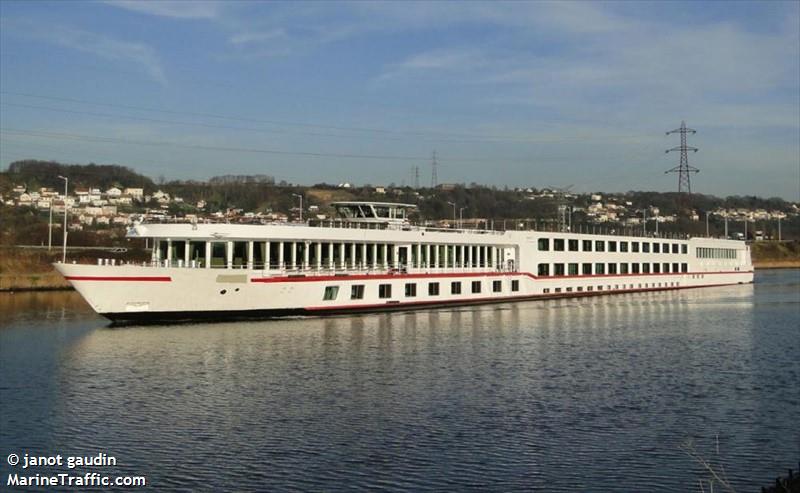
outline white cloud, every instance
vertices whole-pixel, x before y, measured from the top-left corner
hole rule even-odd
[[[106,3],[113,6],[148,15],[181,19],[213,19],[219,16],[222,6],[221,2],[211,1],[193,1],[183,0],[179,1],[161,0],[151,0],[147,1],[139,0],[106,0]]]

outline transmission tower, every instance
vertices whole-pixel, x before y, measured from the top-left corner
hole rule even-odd
[[[698,148],[687,145],[687,134],[694,134],[697,132],[693,129],[687,128],[685,122],[682,120],[680,128],[665,133],[667,135],[675,133],[680,133],[680,146],[674,147],[665,151],[667,153],[674,151],[680,151],[680,161],[679,165],[668,170],[664,173],[679,173],[678,186],[678,193],[686,192],[691,195],[691,190],[690,173],[699,173],[699,169],[693,167],[688,164],[688,151],[698,152]]]
[[[431,165],[432,169],[431,182],[431,188],[435,188],[438,184],[438,180],[437,169],[438,165],[437,160],[437,154],[435,149],[432,154],[432,160]]]
[[[415,189],[419,189],[419,166],[414,166],[414,187]]]

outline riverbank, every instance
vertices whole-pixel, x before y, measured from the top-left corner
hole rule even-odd
[[[53,268],[52,264],[61,260],[61,251],[57,249],[50,250],[15,247],[0,247],[0,291],[38,291],[72,289],[68,282]],[[759,242],[752,244],[753,265],[755,269],[783,269],[800,268],[800,242]],[[106,250],[82,250],[78,252],[68,252],[68,261],[75,261],[79,263],[96,263],[98,258],[115,258],[117,262],[126,261],[140,262],[149,258],[149,254],[142,250],[132,250],[122,253],[111,253]]]
[[[64,290],[73,289],[70,285],[54,268],[52,264],[61,260],[62,256],[61,250],[56,248],[51,250],[14,247],[0,247],[0,292],[19,291],[33,291]],[[106,250],[82,250],[78,252],[68,252],[67,258],[68,262],[75,261],[79,263],[96,263],[98,258],[116,258],[118,262],[122,260],[133,261],[141,261],[149,256],[145,252],[133,250],[123,253],[111,253]]]

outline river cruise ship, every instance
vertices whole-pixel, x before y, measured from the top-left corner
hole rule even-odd
[[[342,219],[323,224],[136,224],[127,231],[130,238],[148,238],[153,247],[151,262],[135,264],[100,260],[97,265],[58,263],[56,268],[98,313],[114,321],[182,321],[212,319],[225,320],[420,308],[706,287],[753,282],[753,271],[749,246],[743,241],[709,238],[682,239],[525,230],[485,230],[412,226],[406,218],[413,205],[369,202],[339,202],[334,205]]]

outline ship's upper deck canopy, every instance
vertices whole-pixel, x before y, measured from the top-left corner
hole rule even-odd
[[[336,210],[340,218],[354,222],[404,223],[408,221],[408,216],[411,211],[416,209],[416,205],[399,203],[377,202],[344,201],[330,203]]]

